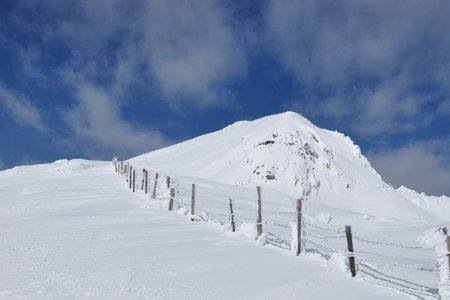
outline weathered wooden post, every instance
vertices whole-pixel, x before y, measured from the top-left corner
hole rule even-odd
[[[446,227],[443,227],[441,228],[446,240],[447,248],[448,266],[448,277],[450,280],[450,237],[448,235],[448,231]]]
[[[136,188],[135,181],[135,169],[133,169],[132,176],[132,187],[133,185],[132,189],[134,193],[135,191],[135,186]]]
[[[259,238],[262,234],[262,216],[261,197],[261,187],[259,186],[257,186],[257,220],[256,224],[257,228],[257,237]]]
[[[166,178],[166,184],[167,188],[170,188],[171,183],[171,179],[168,175]]]
[[[347,246],[348,250],[349,264],[352,277],[355,277],[356,275],[355,259],[354,254],[353,244],[352,237],[351,226],[346,225],[345,228],[346,235],[347,239]]]
[[[301,240],[301,235],[302,225],[301,227],[302,219],[302,200],[304,199],[298,199],[297,202],[297,244],[296,255],[298,256],[301,252],[302,243]]]
[[[148,172],[149,171],[145,170],[144,177],[144,184],[145,194],[149,193],[148,192]]]
[[[449,270],[448,270],[449,272],[448,277],[450,280],[450,238],[448,235],[447,237],[447,248],[448,254],[447,252],[448,262]]]
[[[233,204],[233,200],[231,199],[229,199],[230,216],[231,222],[232,232],[235,232],[235,222],[234,217]]]
[[[155,175],[154,187],[152,193],[152,199],[156,199],[156,192],[158,180],[159,175],[157,172]]]
[[[141,188],[140,188],[143,192],[144,188],[145,176],[146,171],[144,168],[143,170],[141,184]]]
[[[173,206],[175,194],[175,190],[176,189],[172,188],[170,190],[170,198],[169,203],[168,210],[171,211],[173,210]]]
[[[195,184],[192,184],[191,201],[191,221],[194,221],[195,219]]]
[[[133,170],[132,166],[129,166],[129,173],[128,171],[129,175],[128,173],[129,185],[129,189],[133,188],[132,187],[132,168]]]

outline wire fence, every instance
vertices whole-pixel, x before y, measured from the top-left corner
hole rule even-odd
[[[130,188],[141,193],[146,193],[155,200],[165,202],[173,201],[175,210],[181,210],[185,214],[190,215],[191,220],[201,220],[215,223],[229,228],[233,221],[237,231],[248,231],[261,243],[293,251],[301,245],[301,252],[318,254],[327,259],[336,256],[348,259],[350,266],[352,258],[356,265],[358,276],[370,282],[398,290],[414,296],[420,299],[439,298],[436,276],[438,271],[435,254],[432,250],[418,245],[373,239],[364,237],[357,231],[350,234],[353,244],[350,252],[348,232],[343,228],[331,224],[319,222],[308,216],[303,212],[296,211],[292,201],[286,201],[282,210],[276,201],[263,206],[262,213],[262,221],[258,224],[257,219],[257,206],[255,190],[198,179],[195,185],[183,179],[171,177],[167,174],[148,171],[144,169],[134,170],[129,163],[113,160],[113,165],[117,174],[125,179]],[[260,237],[255,233],[257,225],[263,226],[263,233]],[[296,233],[297,222],[300,222],[301,234]],[[170,189],[175,189],[175,195],[170,195]],[[293,208],[291,212],[285,208],[289,205]],[[300,236],[302,240],[296,240],[296,236]],[[229,210],[232,204],[233,213]],[[302,216],[301,222],[297,219]]]

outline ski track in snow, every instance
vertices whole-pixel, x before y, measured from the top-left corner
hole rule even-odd
[[[289,251],[274,247],[262,247],[243,234],[234,234],[221,230],[216,223],[191,222],[188,216],[166,211],[164,200],[153,201],[141,193],[131,194],[122,178],[113,172],[110,163],[74,160],[66,162],[17,168],[0,172],[0,265],[0,298],[8,299],[329,299],[337,297],[343,299],[408,299],[415,298],[397,290],[366,283],[364,276],[354,279],[342,270],[344,262],[340,258],[331,263],[312,254],[294,258]],[[160,198],[165,194],[163,189]]]

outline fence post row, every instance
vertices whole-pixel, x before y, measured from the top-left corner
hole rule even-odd
[[[231,199],[229,199],[230,216],[231,222],[232,232],[235,232],[235,224],[234,217],[233,204],[233,200]]]
[[[296,255],[298,256],[301,252],[302,243],[301,241],[301,237],[302,225],[301,227],[302,219],[302,197],[301,199],[297,199],[297,240],[297,244]]]
[[[170,190],[170,198],[169,203],[168,210],[171,211],[173,210],[173,206],[175,194],[175,190],[176,189],[172,188]]]
[[[191,202],[191,221],[194,221],[195,219],[195,184],[192,184]]]
[[[135,182],[136,172],[130,164],[130,163],[117,160],[117,158],[113,158],[112,162],[116,173],[121,175],[129,184],[129,188],[135,192],[136,185]],[[302,253],[304,241],[302,241],[302,206],[303,198],[299,198],[296,203],[296,212],[297,216],[296,221],[297,234],[295,238],[297,239],[296,256],[298,256]],[[352,226],[346,225],[345,230],[347,245],[347,252],[349,263],[350,272],[352,277],[356,277],[356,267],[353,243],[351,227]],[[257,185],[257,221],[256,219],[257,239],[262,235],[262,206],[261,187]],[[167,188],[170,188],[170,195],[168,209],[170,211],[174,210],[175,192],[175,188],[171,187],[171,177],[166,175],[166,184]],[[441,229],[445,237],[445,242],[447,246],[448,270],[448,278],[450,281],[450,238],[446,227],[442,227]],[[191,221],[195,221],[195,209],[196,185],[192,184],[191,204],[190,217]],[[233,206],[233,200],[229,198],[230,219],[232,232],[236,232],[235,216]],[[143,169],[143,176],[140,190],[145,190],[145,194],[149,193],[148,184],[148,170]],[[156,172],[154,186],[152,193],[152,199],[156,199],[156,193],[159,175]]]
[[[159,175],[157,172],[155,175],[154,187],[152,193],[152,199],[156,199],[156,192],[158,180]]]
[[[355,277],[356,275],[355,259],[354,254],[353,244],[352,237],[351,226],[346,225],[345,228],[346,236],[347,240],[347,244],[349,261],[350,269],[352,277]]]
[[[259,186],[257,186],[257,223],[256,221],[257,229],[257,237],[259,238],[262,234],[262,217],[261,198],[261,187]]]

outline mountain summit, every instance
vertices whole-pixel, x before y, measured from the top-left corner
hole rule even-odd
[[[132,161],[145,163],[154,168],[174,173],[213,180],[233,185],[248,186],[261,186],[283,192],[287,197],[298,198],[303,197],[308,200],[320,202],[338,208],[365,214],[369,217],[374,216],[398,219],[423,220],[429,217],[427,213],[409,201],[400,193],[384,182],[361,152],[360,148],[348,137],[340,133],[319,128],[302,116],[293,112],[286,112],[250,121],[237,122],[221,130],[198,137],[172,146],[135,157]]]

